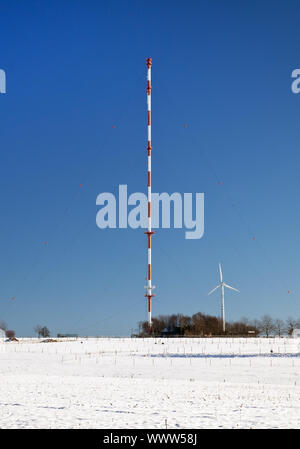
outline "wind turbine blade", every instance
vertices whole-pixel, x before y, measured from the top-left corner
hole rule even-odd
[[[222,272],[221,263],[219,263],[219,267],[220,281],[221,283],[223,281],[223,277]]]
[[[224,286],[232,290],[239,292],[239,290],[228,285],[224,283]]]
[[[216,287],[207,294],[209,295],[219,288],[221,286],[219,285]]]

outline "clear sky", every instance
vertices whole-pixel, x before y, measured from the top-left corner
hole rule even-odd
[[[299,199],[300,96],[291,92],[291,71],[300,67],[299,38],[299,1],[127,1],[5,1],[1,3],[0,26],[0,67],[7,75],[7,94],[0,94],[0,184],[1,206],[0,235],[0,315],[18,335],[32,335],[35,324],[47,325],[54,336],[57,332],[77,332],[83,335],[127,335],[147,316],[144,292],[147,260],[144,230],[100,230],[96,225],[96,196],[102,192],[117,192],[118,184],[128,184],[129,193],[147,190],[146,115],[146,57],[152,57],[152,183],[154,192],[205,192],[205,234],[201,240],[185,240],[183,230],[159,230],[153,238],[153,279],[157,295],[153,302],[153,315],[202,312],[216,315],[220,313],[219,291],[208,297],[207,293],[218,283],[217,263],[222,261],[225,281],[239,289],[241,293],[225,292],[227,319],[258,318],[267,312],[275,317],[300,316]]]

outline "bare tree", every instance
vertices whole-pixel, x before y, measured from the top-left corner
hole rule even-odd
[[[292,336],[294,329],[298,327],[299,323],[297,320],[291,317],[288,317],[286,321],[286,325],[287,331],[289,336]]]
[[[191,334],[203,336],[206,330],[205,327],[205,317],[201,312],[197,312],[199,313],[194,314],[191,319]]]
[[[260,321],[259,325],[259,329],[264,333],[266,334],[266,337],[270,337],[269,336],[274,330],[275,329],[274,324],[274,320],[268,315],[264,315]]]
[[[182,314],[178,314],[178,322],[182,336],[185,332],[190,329],[191,325],[191,318]]]
[[[276,319],[274,322],[274,329],[276,333],[280,338],[282,334],[285,330],[285,324],[283,320],[281,319]]]
[[[42,334],[41,335],[42,326],[38,324],[38,326],[37,324],[34,328],[34,332],[37,333],[38,339]]]
[[[173,314],[168,316],[166,322],[167,320],[167,326],[166,326],[170,332],[174,331],[174,330],[177,326],[178,319],[177,315]]]
[[[34,330],[37,334],[39,339],[39,337],[41,337],[45,338],[50,337],[50,332],[49,330],[46,326],[42,327],[41,325],[36,325],[34,328]]]
[[[7,325],[5,321],[1,320],[0,323],[0,329],[4,330],[5,332],[7,329]]]
[[[240,318],[239,322],[245,326],[246,326],[246,327],[250,325],[250,322],[248,318],[243,316],[243,317]]]
[[[253,330],[255,330],[257,335],[261,332],[260,323],[261,322],[257,319],[252,319],[254,320],[251,320],[249,324]]]
[[[41,336],[44,338],[50,337],[50,333],[49,329],[45,326],[41,328]]]

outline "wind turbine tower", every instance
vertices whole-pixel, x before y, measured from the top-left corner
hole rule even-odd
[[[221,287],[221,315],[223,332],[225,333],[226,326],[225,323],[225,303],[224,299],[225,287],[235,291],[239,292],[239,290],[226,284],[223,280],[223,277],[221,263],[219,263],[219,264],[220,284],[210,291],[208,294],[209,295],[219,288]]]

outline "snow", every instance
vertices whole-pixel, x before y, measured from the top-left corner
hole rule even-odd
[[[75,340],[43,343],[37,339],[22,339],[18,342],[0,342],[0,404],[1,408],[0,428],[126,428],[161,429],[208,428],[300,428],[300,340],[284,338],[250,338],[246,339],[190,338],[141,339],[129,338],[79,338]]]

